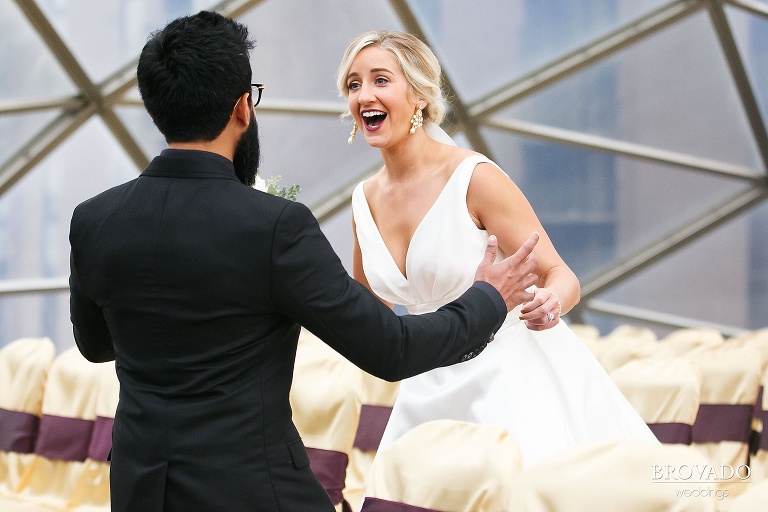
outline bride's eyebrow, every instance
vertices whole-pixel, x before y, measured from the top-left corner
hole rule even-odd
[[[372,68],[369,73],[374,73],[385,72],[390,74],[394,73],[386,68]],[[358,72],[350,72],[347,76],[347,80],[348,80],[353,77],[358,77],[360,76]]]

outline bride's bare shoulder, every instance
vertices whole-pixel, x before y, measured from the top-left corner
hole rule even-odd
[[[363,181],[363,190],[366,196],[370,198],[374,194],[380,189],[382,181],[384,177],[385,171],[383,167],[378,171]]]
[[[459,147],[450,147],[450,154],[457,158],[465,159],[471,156],[481,155],[481,154],[473,150],[467,148]]]
[[[447,168],[451,169],[451,173],[465,160],[470,157],[480,155],[482,154],[466,148],[454,147],[450,147],[446,152],[443,159]]]

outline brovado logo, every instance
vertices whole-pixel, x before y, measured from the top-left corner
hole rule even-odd
[[[751,475],[751,470],[748,465],[742,464],[735,467],[727,464],[719,465],[701,464],[683,465],[652,465],[652,483],[674,483],[683,485],[675,489],[675,495],[679,498],[713,498],[720,501],[729,496],[729,491],[717,485],[712,486],[700,484],[707,484],[724,482],[746,484]],[[689,483],[697,485],[689,487]]]
[[[749,479],[751,475],[751,470],[748,465],[742,464],[736,467],[727,464],[721,465],[698,464],[688,465],[684,464],[679,466],[667,465],[652,465],[652,482],[661,482],[696,483],[705,483],[729,481],[744,481]]]

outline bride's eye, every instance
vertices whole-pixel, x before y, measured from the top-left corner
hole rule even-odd
[[[381,85],[388,83],[389,81],[387,78],[383,77],[377,77],[374,84]]]
[[[355,81],[354,81],[347,83],[347,87],[348,91],[351,91],[356,90],[360,86],[359,82]]]

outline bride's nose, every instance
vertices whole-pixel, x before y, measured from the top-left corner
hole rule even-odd
[[[376,97],[374,89],[371,84],[366,83],[362,83],[359,90],[358,101],[362,104],[369,103],[375,101]]]

